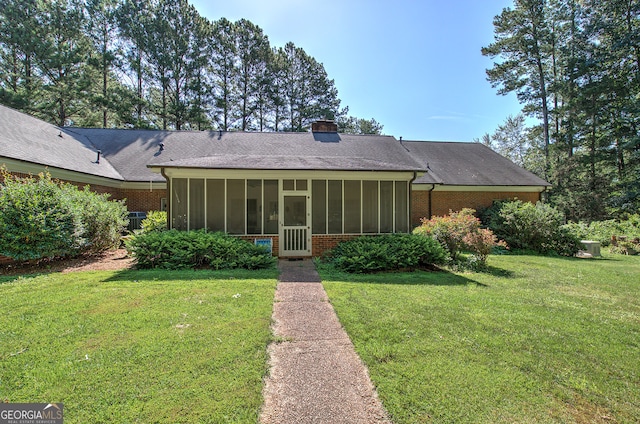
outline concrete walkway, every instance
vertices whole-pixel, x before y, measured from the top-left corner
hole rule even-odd
[[[274,331],[278,341],[270,345],[270,374],[266,382],[264,393],[265,401],[260,419],[260,423],[391,423],[378,398],[365,367],[357,355],[349,338],[341,326],[323,288],[312,260],[296,261],[279,260],[280,276],[273,309]]]

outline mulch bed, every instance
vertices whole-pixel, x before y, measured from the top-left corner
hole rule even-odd
[[[16,275],[55,272],[64,273],[78,271],[103,270],[119,270],[131,268],[133,265],[133,259],[127,255],[126,249],[118,249],[94,255],[86,255],[74,258],[67,258],[48,260],[43,260],[35,262],[31,261],[27,262],[6,264],[0,266],[0,275]]]

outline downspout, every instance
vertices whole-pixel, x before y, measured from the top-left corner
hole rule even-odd
[[[413,198],[412,194],[413,190],[413,183],[417,178],[417,171],[413,171],[413,176],[409,182],[409,186],[408,199],[409,206],[408,211],[409,219],[408,223],[409,223],[408,227],[410,231],[409,231],[411,234],[411,228],[413,228],[413,224],[412,220],[413,216],[412,212],[413,210],[412,204],[413,206]],[[402,140],[402,138],[399,139]]]
[[[428,218],[426,219],[431,219],[432,217],[432,193],[435,187],[435,184],[432,184],[432,186],[430,190],[428,190],[428,200],[429,204],[428,209]]]
[[[166,226],[167,224],[167,229],[171,229],[170,225],[171,207],[171,182],[170,178],[166,175],[165,171],[165,167],[161,168],[161,175],[166,179],[167,189],[167,200],[166,205],[167,221]]]

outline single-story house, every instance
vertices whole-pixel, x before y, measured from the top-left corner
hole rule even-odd
[[[467,207],[476,209],[489,206],[494,200],[512,198],[535,202],[550,184],[479,143],[407,141],[390,136],[339,134],[335,122],[316,121],[308,133],[263,132],[173,131],[119,129],[61,128],[0,105],[0,166],[18,175],[36,174],[46,169],[53,177],[82,186],[89,184],[92,190],[111,193],[113,199],[126,199],[130,211],[168,210],[168,227],[183,230],[206,228],[211,231],[222,231],[248,239],[271,239],[274,254],[286,257],[319,255],[341,240],[364,234],[407,232],[420,223],[420,218],[440,215]]]

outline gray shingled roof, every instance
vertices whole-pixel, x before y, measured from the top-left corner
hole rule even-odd
[[[99,164],[95,163],[97,158],[96,149],[88,140],[70,135],[67,131],[38,119],[4,106],[0,106],[0,156],[27,162],[119,180],[123,179],[108,161],[101,160]]]
[[[354,135],[331,133],[281,133],[194,131],[166,131],[74,128],[61,128],[0,105],[0,156],[117,180],[134,182],[165,181],[162,176],[149,170],[149,166],[231,169],[265,169],[375,171],[427,171],[416,183],[451,185],[488,186],[549,186],[546,182],[479,143],[399,141],[390,136]],[[97,149],[102,150],[102,158],[99,164],[95,163]]]
[[[395,138],[388,136],[349,135],[332,133],[234,132],[204,131],[163,131],[72,128],[68,130],[91,141],[126,179],[132,181],[147,181],[158,176],[147,169],[147,165],[170,167],[234,169],[260,169],[329,170],[420,171],[424,166],[417,162]],[[159,146],[161,142],[165,148],[161,151]]]
[[[407,147],[410,154],[421,162],[429,171],[417,179],[414,183],[479,186],[550,186],[549,183],[517,165],[480,143],[443,142],[404,141],[403,145]]]

